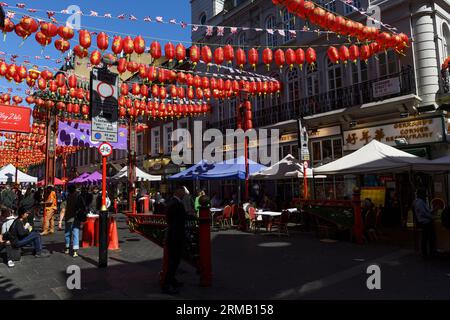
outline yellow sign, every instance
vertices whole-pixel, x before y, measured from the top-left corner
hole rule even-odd
[[[364,199],[369,198],[376,207],[385,206],[386,188],[384,187],[363,187],[365,188],[361,188],[361,200],[364,201]]]

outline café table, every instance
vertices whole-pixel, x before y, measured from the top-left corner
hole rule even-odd
[[[218,212],[223,212],[224,208],[210,208],[211,216],[211,225],[213,228],[214,224],[214,218],[215,214],[220,213]]]

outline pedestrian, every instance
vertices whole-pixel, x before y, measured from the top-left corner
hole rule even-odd
[[[44,197],[44,219],[43,228],[41,236],[45,236],[54,233],[55,221],[55,215],[57,211],[57,197],[53,185],[48,185]]]
[[[96,203],[94,205],[93,200],[93,194],[88,191],[90,190],[86,187],[84,187],[81,190],[80,197],[79,197],[81,202],[81,199],[83,203],[86,204],[88,212],[88,214],[93,214],[95,213]]]
[[[99,199],[100,197],[100,204],[101,202],[101,193],[100,195],[98,186],[94,186],[92,192],[92,200],[90,203],[90,209],[92,213],[98,214],[98,212],[100,209],[99,205],[98,207]]]
[[[36,258],[44,257],[48,257],[47,253],[43,251],[42,247],[42,243],[41,236],[38,232],[34,231],[31,225],[27,222],[28,218],[29,212],[23,208],[19,208],[18,213],[18,217],[19,218],[15,219],[8,232],[3,235],[3,240],[10,241],[13,248],[21,248],[30,244],[32,244],[34,249],[34,254]]]
[[[79,243],[79,234],[81,223],[77,217],[77,210],[87,210],[83,205],[83,201],[80,199],[80,195],[77,191],[75,185],[68,185],[68,194],[67,198],[65,202],[65,209],[62,213],[62,219],[64,219],[65,231],[65,254],[70,254],[71,245],[72,243],[72,254],[73,258],[78,257]]]
[[[34,194],[34,205],[33,207],[34,215],[36,218],[40,217],[41,207],[42,209],[43,197],[43,190],[42,188],[38,188],[36,192]]]
[[[6,209],[2,209],[2,215],[1,213],[2,219],[1,233],[2,235],[9,231],[10,228],[16,218],[14,215],[14,211],[13,211],[10,209],[4,208]]]
[[[168,269],[166,275],[165,275],[162,289],[163,293],[172,294],[178,293],[178,288],[184,285],[176,279],[176,273],[182,257],[185,239],[185,230],[186,212],[182,200],[185,195],[185,191],[184,187],[176,189],[173,197],[169,202],[167,208],[167,222],[168,226],[165,244],[167,248],[168,258]]]
[[[195,198],[195,202],[194,204],[195,208],[195,212],[197,216],[199,215],[200,205],[200,198],[205,195],[206,195],[205,191],[204,190],[200,190],[202,191],[199,191],[197,197]]]
[[[421,237],[421,246],[422,256],[426,259],[430,257],[435,254],[435,234],[433,222],[433,218],[432,211],[427,204],[426,190],[422,189],[418,189],[416,193],[416,198],[413,204],[413,208],[416,220],[418,225],[422,232]]]
[[[185,187],[185,194],[182,200],[186,213],[189,215],[195,216],[196,215],[196,211],[194,207],[194,203],[190,194],[189,190]]]
[[[20,207],[22,207],[26,210],[30,212],[28,219],[28,221],[33,228],[34,226],[34,213],[33,209],[34,203],[34,193],[30,185],[26,190],[25,194],[21,201],[20,202]]]
[[[17,209],[17,195],[12,189],[10,184],[7,184],[4,190],[2,191],[1,196],[1,201],[4,206],[10,209],[15,210]]]
[[[160,214],[158,215],[165,214],[166,212],[166,205],[165,200],[163,197],[160,192],[157,192],[155,196],[155,214]]]

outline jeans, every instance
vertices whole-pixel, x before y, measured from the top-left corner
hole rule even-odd
[[[16,245],[16,247],[20,248],[29,244],[32,243],[35,250],[37,254],[41,253],[42,249],[41,237],[39,233],[34,231],[32,232],[24,238],[18,241]]]
[[[434,228],[434,226],[432,222],[425,224],[418,224],[422,231],[421,246],[421,248],[423,257],[429,257],[433,254],[435,253],[435,244],[436,238]]]
[[[75,220],[76,221],[66,221],[65,224],[65,238],[66,248],[70,248],[70,244],[73,236],[73,249],[78,251],[79,247],[79,240],[80,222]]]

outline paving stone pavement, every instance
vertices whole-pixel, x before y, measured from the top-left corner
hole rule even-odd
[[[82,300],[103,299],[290,299],[450,299],[450,260],[423,261],[419,255],[410,250],[392,246],[372,244],[361,246],[346,242],[325,243],[318,240],[314,235],[306,233],[295,233],[287,237],[279,237],[275,234],[263,234],[243,233],[235,230],[217,231],[212,232],[213,272],[213,286],[209,288],[198,287],[198,276],[193,267],[185,263],[181,265],[179,279],[186,283],[178,296],[163,295],[157,282],[162,263],[162,249],[141,236],[129,232],[123,215],[118,217],[120,250],[116,252],[110,251],[108,268],[102,269],[97,268],[98,248],[81,249],[79,259],[64,255],[64,240],[62,231],[44,238],[44,247],[51,252],[50,258],[36,259],[28,253],[11,270],[4,264],[0,264],[0,299],[78,299]],[[381,290],[368,290],[366,284],[368,276],[365,269],[372,264],[378,264],[381,269]],[[67,277],[66,269],[71,265],[78,265],[81,270],[81,290],[69,290],[66,285]]]

